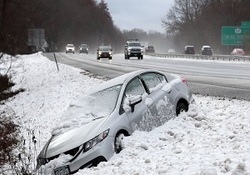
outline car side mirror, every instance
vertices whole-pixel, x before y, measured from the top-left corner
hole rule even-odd
[[[129,100],[129,106],[131,107],[131,111],[133,114],[135,106],[135,105],[140,104],[138,103],[142,102],[142,96],[132,96],[134,97],[130,97]]]

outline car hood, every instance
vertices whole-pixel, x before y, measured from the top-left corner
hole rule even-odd
[[[47,145],[46,154],[44,151],[46,159],[47,158],[52,157],[70,150],[77,147],[81,145],[87,141],[93,138],[102,132],[103,131],[99,131],[101,125],[105,122],[106,118],[99,118],[101,119],[97,119],[78,128],[73,129],[65,133],[60,134],[53,136],[52,137]]]

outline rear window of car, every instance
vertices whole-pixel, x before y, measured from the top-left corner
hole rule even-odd
[[[144,74],[141,76],[144,81],[146,84],[150,91],[151,93],[155,87],[156,88],[161,85],[163,85],[163,83],[166,83],[166,79],[165,76],[157,73],[146,73],[148,74]]]

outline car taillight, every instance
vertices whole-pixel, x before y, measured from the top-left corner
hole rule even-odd
[[[188,87],[188,83],[186,79],[185,78],[181,78],[183,83],[185,83]]]

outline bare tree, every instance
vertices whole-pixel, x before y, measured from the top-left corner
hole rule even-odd
[[[240,26],[242,21],[248,21],[250,16],[249,7],[250,9],[250,1],[244,0],[175,0],[174,6],[170,10],[166,15],[166,17],[163,21],[163,25],[165,28],[167,33],[173,34],[175,37],[176,44],[182,47],[184,44],[191,43],[196,46],[200,47],[205,44],[213,45],[214,50],[217,50],[221,52],[225,51],[225,47],[221,46],[221,26]]]

